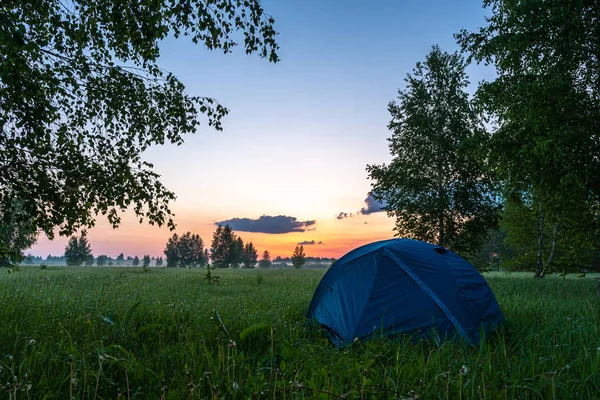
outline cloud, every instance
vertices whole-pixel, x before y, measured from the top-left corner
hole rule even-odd
[[[301,245],[315,245],[315,244],[319,245],[323,245],[325,244],[321,241],[317,242],[314,240],[310,240],[312,241],[304,241],[296,244]]]
[[[388,205],[384,202],[380,203],[373,198],[369,193],[367,197],[364,201],[365,205],[359,211],[354,214],[353,213],[341,212],[336,215],[336,219],[340,220],[358,215],[368,215],[373,213],[386,211],[384,208]]]
[[[216,222],[215,225],[224,225],[228,224],[234,231],[249,232],[256,232],[272,234],[283,234],[293,232],[304,232],[308,230],[313,230],[316,228],[308,228],[316,224],[316,220],[299,221],[294,217],[281,215],[277,216],[271,216],[263,215],[257,219],[243,218],[234,218],[224,221]]]
[[[388,205],[384,202],[381,203],[376,200],[369,194],[365,200],[363,201],[366,205],[366,207],[361,208],[359,212],[360,214],[365,215],[371,214],[373,213],[386,211],[385,210],[384,208]]]
[[[341,212],[335,217],[339,220],[350,217],[353,217],[353,214],[351,213]]]

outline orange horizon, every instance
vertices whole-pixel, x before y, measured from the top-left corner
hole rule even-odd
[[[260,258],[264,250],[268,250],[272,259],[279,257],[290,257],[298,243],[314,241],[321,244],[304,244],[305,255],[312,257],[338,258],[355,248],[368,243],[393,237],[393,221],[382,212],[370,215],[339,220],[332,218],[318,222],[315,230],[280,234],[274,234],[238,231],[233,231],[246,242],[252,242],[257,249]],[[127,256],[142,256],[147,254],[153,257],[164,257],[163,251],[168,239],[175,233],[180,235],[188,231],[199,234],[204,243],[204,247],[210,248],[215,227],[214,222],[203,222],[195,218],[179,219],[177,228],[173,233],[165,227],[160,228],[146,224],[140,224],[131,216],[124,215],[122,223],[119,228],[113,229],[106,221],[98,220],[97,226],[88,230],[87,236],[89,240],[95,257],[102,254],[115,258],[121,253]],[[28,251],[34,255],[45,257],[49,254],[55,256],[63,255],[69,237],[56,237],[53,242],[42,235],[35,246]]]

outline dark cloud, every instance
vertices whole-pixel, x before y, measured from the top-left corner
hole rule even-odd
[[[324,243],[321,241],[317,242],[314,240],[310,240],[312,241],[304,241],[296,244],[301,245],[315,245],[315,244],[319,245],[323,245]]]
[[[345,218],[353,217],[355,215],[368,215],[373,213],[386,211],[384,209],[387,205],[385,202],[381,203],[377,202],[369,193],[367,197],[364,201],[365,205],[359,211],[354,214],[353,213],[341,212],[337,215],[336,214],[336,219],[341,220]]]
[[[214,223],[217,225],[224,225],[228,224],[234,231],[249,232],[256,232],[272,234],[283,234],[293,232],[304,232],[308,230],[314,230],[315,228],[308,228],[316,224],[316,220],[299,221],[294,217],[281,215],[277,216],[271,216],[263,215],[257,219],[243,218],[235,218]]]
[[[359,212],[360,214],[365,215],[371,214],[373,213],[386,211],[385,210],[384,208],[388,205],[384,202],[380,203],[377,201],[369,194],[365,200],[364,201],[366,205],[367,206],[362,208]]]
[[[335,217],[340,220],[346,218],[351,217],[354,215],[351,213],[341,212]]]

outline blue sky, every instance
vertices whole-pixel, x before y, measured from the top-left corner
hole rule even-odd
[[[397,0],[366,1],[346,0],[263,0],[263,8],[275,18],[281,61],[275,65],[253,55],[249,56],[239,47],[227,55],[195,46],[185,38],[166,40],[161,47],[160,66],[172,72],[186,85],[188,94],[214,97],[231,111],[223,122],[224,132],[218,132],[205,125],[182,146],[161,146],[150,149],[145,156],[163,177],[163,183],[176,192],[178,199],[173,206],[179,231],[193,230],[210,242],[215,222],[237,218],[258,219],[261,215],[276,216],[281,215],[318,222],[315,231],[283,235],[237,232],[244,238],[276,254],[287,255],[299,241],[313,240],[325,242],[313,253],[339,256],[361,243],[392,236],[393,221],[380,213],[340,221],[334,218],[340,212],[354,212],[361,208],[370,188],[365,169],[367,164],[379,164],[390,160],[386,139],[389,135],[387,104],[396,97],[397,90],[404,87],[404,78],[436,43],[446,52],[459,49],[452,35],[462,28],[472,30],[484,24],[485,11],[481,1]],[[168,230],[138,224],[134,218],[124,218],[121,228],[112,232],[102,220],[89,234],[96,254],[143,254],[160,255],[169,234]],[[42,238],[32,252],[39,255],[62,254],[66,240],[62,238],[50,242]],[[493,78],[493,69],[472,65],[468,70],[473,89],[479,80]]]

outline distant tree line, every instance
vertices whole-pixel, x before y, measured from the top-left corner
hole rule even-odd
[[[321,263],[331,260],[327,258],[313,257],[307,257],[301,244],[296,247],[291,257],[276,256],[274,263],[268,250],[264,250],[259,261],[258,256],[258,251],[252,242],[244,243],[243,239],[234,233],[229,225],[216,227],[210,249],[204,246],[204,242],[198,234],[188,232],[180,236],[175,232],[168,240],[164,248],[165,260],[161,257],[155,258],[145,254],[141,259],[137,256],[125,256],[122,252],[115,259],[105,254],[94,257],[92,251],[92,247],[85,233],[70,237],[65,249],[64,256],[56,256],[48,255],[45,261],[42,257],[30,255],[24,258],[24,264],[41,264],[79,266],[143,266],[145,270],[151,266],[162,266],[164,262],[167,267],[203,267],[212,262],[212,268],[253,268],[257,267],[264,268],[287,266],[289,261],[296,268],[301,268],[306,262]]]
[[[149,255],[144,255],[141,260],[138,256],[125,256],[122,252],[115,258],[102,254],[94,257],[92,253],[92,247],[85,233],[78,236],[71,236],[65,248],[65,254],[61,256],[53,256],[49,254],[45,259],[39,256],[28,255],[23,257],[22,265],[39,265],[43,264],[48,265],[87,266],[139,266],[140,262],[144,266],[163,266],[163,257],[154,258]]]

